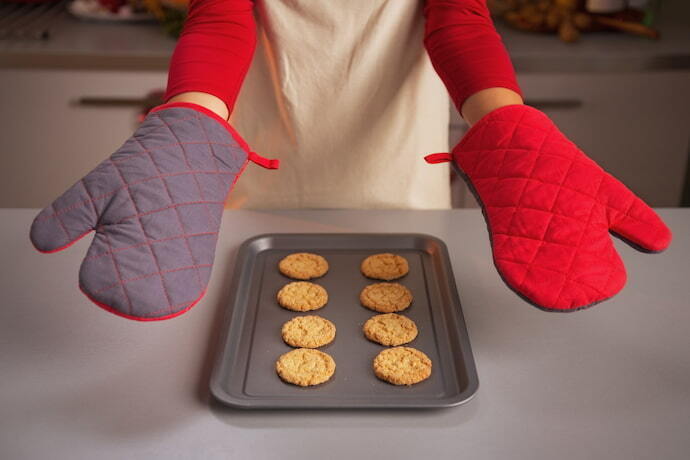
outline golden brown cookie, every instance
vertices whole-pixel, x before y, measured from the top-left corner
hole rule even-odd
[[[378,279],[389,281],[405,276],[409,271],[409,266],[407,260],[401,256],[389,253],[383,253],[370,256],[364,259],[361,264],[361,271],[363,275],[369,278]]]
[[[328,295],[326,290],[321,286],[310,282],[302,281],[287,283],[277,294],[278,303],[285,308],[294,311],[309,311],[318,309],[324,306],[328,301]]]
[[[336,332],[335,325],[330,321],[317,315],[309,315],[307,316],[298,316],[284,323],[281,331],[283,340],[289,345],[294,347],[313,348],[317,348],[327,344],[334,340]]]
[[[360,297],[360,301],[362,305],[372,310],[383,313],[399,312],[408,308],[413,299],[412,293],[404,286],[398,283],[376,283],[365,287],[361,292]]]
[[[300,386],[306,386],[317,385],[330,379],[334,373],[336,367],[335,362],[331,356],[318,350],[302,348],[291,351],[280,356],[276,363],[276,371],[282,380]]]
[[[431,376],[432,362],[422,351],[409,347],[396,347],[383,350],[373,359],[373,368],[376,376],[380,379],[396,385],[410,385],[421,382]]]
[[[293,253],[283,258],[279,263],[279,269],[281,273],[293,279],[306,280],[320,277],[326,274],[329,268],[328,263],[325,258],[317,254],[309,253]]]
[[[415,322],[404,316],[393,313],[375,315],[364,323],[363,327],[363,331],[366,337],[370,340],[386,346],[396,346],[411,342],[417,337],[418,331]]]

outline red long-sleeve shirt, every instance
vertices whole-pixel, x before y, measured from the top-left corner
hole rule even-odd
[[[252,0],[191,0],[188,16],[171,61],[166,99],[183,92],[196,91],[212,94],[224,101],[231,113],[252,58],[256,43],[256,28],[252,11],[254,5]],[[511,62],[503,44],[494,27],[484,0],[426,0],[424,9],[425,23],[424,43],[434,67],[444,83],[456,107],[460,111],[463,103],[471,95],[483,89],[494,87],[504,87],[520,93]]]

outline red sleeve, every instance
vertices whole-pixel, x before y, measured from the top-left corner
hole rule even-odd
[[[252,59],[256,43],[256,29],[253,14],[253,0],[191,0],[187,17],[181,35],[171,59],[168,76],[168,83],[165,100],[183,92],[196,91],[212,94],[224,101],[231,112],[243,81]]]
[[[469,96],[483,89],[494,87],[502,87],[510,89],[522,95],[508,54],[492,22],[485,0],[426,0],[424,9],[425,23],[424,43],[434,68],[444,83],[458,111]]]

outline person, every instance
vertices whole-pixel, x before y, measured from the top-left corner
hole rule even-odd
[[[172,59],[166,98],[172,101],[198,101],[228,119],[253,148],[284,160],[279,174],[257,168],[248,169],[229,197],[229,207],[274,208],[366,208],[449,209],[450,205],[449,174],[447,167],[428,168],[420,158],[420,153],[448,150],[448,93],[432,66],[423,44],[426,38],[430,52],[442,55],[463,54],[453,62],[455,78],[461,86],[452,95],[470,125],[494,108],[522,101],[512,66],[483,1],[444,2],[359,0],[335,7],[332,3],[315,1],[248,1],[192,1],[183,32]],[[353,167],[343,167],[346,160]]]
[[[601,301],[617,293],[625,282],[625,271],[608,235],[608,229],[649,250],[662,250],[670,243],[671,233],[655,213],[563,136],[544,114],[524,104],[510,59],[494,27],[484,0],[356,0],[339,6],[316,0],[192,0],[184,27],[170,63],[166,103],[152,110],[136,133],[119,150],[37,216],[30,231],[33,244],[45,253],[63,249],[92,230],[97,232],[80,271],[80,288],[93,302],[121,316],[141,320],[167,319],[185,312],[201,299],[208,283],[224,203],[230,189],[230,201],[249,207],[284,208],[365,208],[446,209],[451,205],[447,167],[432,167],[421,161],[420,153],[447,151],[448,95],[471,129],[452,152],[427,155],[427,163],[452,162],[467,179],[486,215],[496,267],[508,286],[535,306],[552,311],[573,311]],[[268,160],[256,151],[282,159],[280,172],[245,168],[250,161],[271,170],[277,168],[279,160]]]

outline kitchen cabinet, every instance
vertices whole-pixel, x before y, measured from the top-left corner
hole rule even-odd
[[[690,50],[690,1],[665,0],[655,23],[663,38],[655,41],[617,33],[584,34],[578,44],[566,44],[549,35],[522,33],[496,20],[496,27],[508,50],[528,100],[544,103],[543,109],[574,142],[653,206],[678,206],[687,172],[690,123]],[[158,24],[81,21],[65,14],[55,19],[50,40],[0,40],[0,80],[2,99],[0,107],[0,154],[3,160],[0,170],[0,205],[8,207],[42,207],[121,144],[136,126],[139,107],[84,107],[73,103],[83,96],[139,98],[166,85],[167,66],[176,41],[162,33]],[[477,206],[461,180],[453,181],[455,206]],[[462,136],[465,128],[453,110],[450,134],[451,146]],[[686,185],[686,203],[690,202],[690,185]]]
[[[4,88],[0,116],[3,121],[0,149],[3,156],[3,166],[0,170],[0,207],[43,207],[121,145],[136,128],[141,106],[109,104],[89,106],[78,103],[84,97],[119,99],[143,98],[152,91],[164,89],[167,77],[165,71],[137,72],[18,69],[1,69],[0,84]],[[652,72],[648,73],[602,74],[576,73],[519,73],[519,81],[527,100],[546,112],[565,134],[601,165],[653,206],[679,206],[686,176],[690,135],[690,72]],[[476,203],[462,181],[453,180],[454,207],[475,207]],[[468,129],[453,107],[451,111],[450,140],[452,147]]]
[[[144,98],[150,91],[166,88],[167,72],[43,70],[1,69],[0,84],[2,88],[0,152],[3,161],[0,170],[0,207],[43,207],[114,151],[131,135],[137,124],[137,118],[143,107],[135,105],[118,105],[116,100]],[[111,98],[114,102],[91,106],[80,104],[79,100],[84,97]]]
[[[690,136],[690,72],[641,72],[600,74],[582,73],[524,73],[517,76],[527,101],[548,114],[566,135],[604,168],[619,179],[652,206],[676,206],[680,204],[687,173]],[[461,181],[454,180],[454,201],[458,207],[474,207],[477,203]],[[467,127],[452,107],[450,141],[452,147],[462,137]]]

